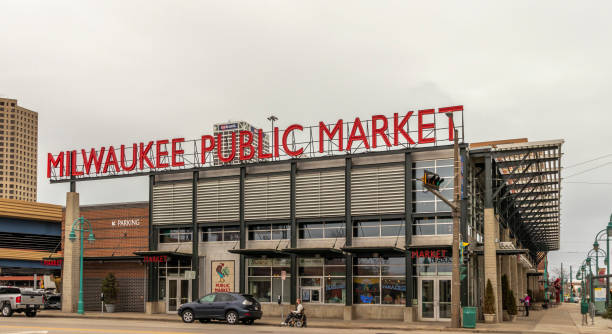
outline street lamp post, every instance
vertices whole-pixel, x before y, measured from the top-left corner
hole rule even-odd
[[[80,254],[79,281],[80,279],[79,288],[79,294],[78,307],[77,314],[84,314],[83,293],[83,250],[84,246],[83,233],[88,230],[89,235],[87,240],[94,243],[95,239],[91,225],[88,220],[84,219],[84,217],[79,217],[73,222],[69,236],[69,238],[73,243],[76,239],[75,227],[79,231],[80,247]],[[84,228],[84,224],[88,224],[86,228]]]
[[[600,238],[605,232],[606,238],[606,243],[605,260],[604,262],[606,266],[606,275],[607,273],[606,282],[606,308],[609,308],[611,306],[610,299],[610,277],[609,279],[610,271],[610,238],[612,235],[612,214],[608,223],[605,229],[602,230],[597,233],[593,246],[594,249],[599,246],[598,240],[602,240]],[[597,267],[597,275],[599,275],[599,271]]]

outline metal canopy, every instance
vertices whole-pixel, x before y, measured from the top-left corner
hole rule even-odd
[[[335,248],[284,248],[282,252],[299,255],[341,255],[343,254],[342,250]]]
[[[540,257],[541,253],[559,249],[560,223],[561,157],[562,157],[561,148],[564,140],[553,140],[549,141],[531,142],[498,145],[490,148],[491,156],[494,162],[498,173],[503,181],[499,187],[505,190],[504,197],[512,199],[510,206],[512,207],[510,218],[515,218],[514,228],[520,242],[528,247],[531,253]]]
[[[229,250],[230,253],[251,256],[275,256],[288,255],[279,250],[273,248],[269,248],[267,249],[235,249]]]
[[[364,247],[356,246],[348,246],[340,248],[344,251],[353,254],[372,255],[377,252],[379,255],[388,254],[405,254],[406,250],[401,248],[390,246],[362,246]]]

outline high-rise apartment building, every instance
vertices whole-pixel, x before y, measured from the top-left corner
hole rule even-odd
[[[16,99],[0,98],[0,198],[30,201],[37,201],[37,162],[38,116],[36,112],[18,106]]]
[[[238,164],[240,163],[239,154],[239,135],[240,131],[250,131],[254,135],[252,144],[255,149],[255,157],[252,159],[244,162],[253,162],[257,161],[257,148],[259,144],[258,133],[259,129],[244,121],[238,121],[236,122],[231,122],[215,124],[213,130],[215,140],[217,140],[219,134],[221,134],[221,150],[223,157],[229,157],[232,153],[232,133],[235,133],[235,146],[234,144],[235,154],[234,159],[230,162],[224,163],[219,160],[216,147],[213,153],[213,157],[214,165],[221,165]],[[268,134],[263,134],[263,140],[262,147],[263,153],[270,153],[270,143]]]

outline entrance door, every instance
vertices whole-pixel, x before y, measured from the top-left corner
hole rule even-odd
[[[170,277],[166,281],[166,292],[167,290],[166,307],[167,313],[176,313],[179,305],[186,303],[191,301],[191,280],[187,280],[177,277],[174,278]]]
[[[419,319],[427,321],[441,321],[450,320],[451,314],[451,309],[450,305],[451,301],[451,280],[447,277],[424,277],[419,278],[418,287],[419,309]]]

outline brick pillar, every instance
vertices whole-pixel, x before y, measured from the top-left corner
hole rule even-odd
[[[498,271],[496,251],[497,249],[497,244],[496,240],[498,237],[498,223],[495,217],[493,208],[484,208],[484,261],[485,281],[484,287],[486,290],[487,279],[491,282],[497,306],[499,305],[498,282]],[[501,313],[499,308],[496,308],[496,314],[500,315]],[[482,296],[486,295],[484,292]]]
[[[80,264],[79,260],[80,252],[80,243],[75,240],[74,242],[69,239],[69,236],[74,220],[78,218],[80,214],[79,201],[79,194],[75,192],[68,192],[66,198],[66,204],[63,237],[63,256],[62,279],[62,312],[74,313],[77,311],[79,284],[79,270]],[[78,232],[76,232],[78,237]]]

